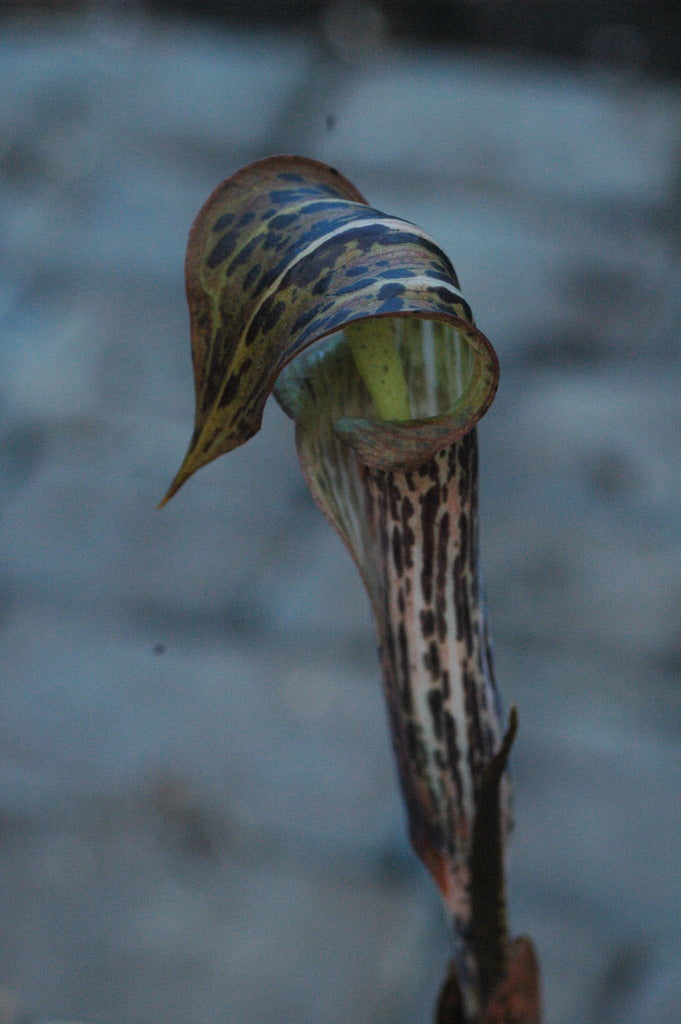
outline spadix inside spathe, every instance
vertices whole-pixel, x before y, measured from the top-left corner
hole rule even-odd
[[[296,420],[316,421],[320,430],[324,419],[338,438],[352,446],[366,463],[378,467],[418,464],[469,431],[488,408],[494,395],[496,375],[490,363],[488,344],[474,326],[459,318],[433,319],[382,316],[355,320],[336,333],[309,347],[282,371],[275,392],[286,411]]]

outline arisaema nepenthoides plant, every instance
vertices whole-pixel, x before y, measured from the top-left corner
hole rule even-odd
[[[199,212],[189,236],[186,269],[196,401],[195,425],[188,452],[166,496],[167,501],[197,469],[245,442],[259,430],[266,400],[272,392],[296,424],[297,447],[303,472],[312,494],[347,545],[361,573],[374,613],[388,714],[412,845],[438,886],[454,926],[454,959],[436,1011],[441,1024],[538,1021],[536,967],[528,940],[508,941],[503,864],[510,822],[506,761],[515,730],[515,712],[505,732],[493,675],[479,584],[478,555],[476,423],[491,404],[497,386],[498,362],[491,344],[475,326],[450,260],[422,229],[373,209],[338,171],[310,159],[274,156],[254,163],[220,184]]]

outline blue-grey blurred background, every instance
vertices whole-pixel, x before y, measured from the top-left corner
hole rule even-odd
[[[273,152],[298,152],[336,165],[376,206],[417,222],[437,238],[454,261],[479,324],[497,346],[503,371],[498,399],[481,425],[482,557],[500,686],[522,722],[513,758],[516,828],[510,862],[511,930],[533,936],[542,960],[547,1024],[678,1024],[681,1019],[681,535],[680,384],[681,104],[679,8],[667,3],[470,0],[380,2],[19,3],[0,5],[0,1024],[72,1020],[98,1024],[427,1024],[448,957],[447,931],[435,893],[407,846],[386,728],[368,607],[354,567],[307,494],[297,467],[291,425],[273,404],[260,434],[243,449],[201,471],[162,512],[154,511],[188,443],[194,410],[182,265],[188,226],[212,187],[242,164]]]

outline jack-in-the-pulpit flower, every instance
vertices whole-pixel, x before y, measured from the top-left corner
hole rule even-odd
[[[272,391],[295,423],[300,462],[311,492],[348,547],[362,575],[374,613],[389,720],[413,846],[437,884],[453,921],[462,1020],[477,1021],[508,968],[502,867],[509,824],[506,760],[515,726],[514,716],[506,737],[494,682],[479,583],[477,501],[478,468],[475,425],[490,405],[497,385],[498,363],[490,343],[476,327],[449,259],[426,233],[410,223],[371,209],[352,185],[331,167],[298,157],[272,157],[245,168],[219,186],[201,210],[190,232],[186,266],[196,400],[195,426],[189,449],[165,501],[200,467],[243,443],[259,429],[266,400]]]

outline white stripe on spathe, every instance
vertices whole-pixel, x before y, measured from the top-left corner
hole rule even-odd
[[[428,233],[404,220],[385,216],[373,216],[350,221],[343,224],[316,239],[298,253],[286,266],[274,281],[261,296],[258,304],[252,313],[241,334],[240,343],[246,337],[253,321],[268,298],[277,291],[283,279],[291,269],[331,239],[355,230],[359,227],[386,226],[411,234],[418,238],[427,241],[438,249],[441,249]],[[431,279],[426,276],[406,279],[411,283],[415,283],[419,286],[429,286],[436,282],[437,287],[444,287],[458,298],[465,301],[463,295],[456,287],[438,279]],[[362,204],[354,204],[360,208]]]

